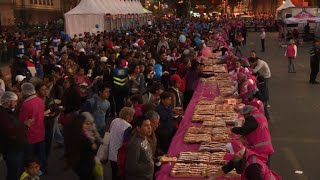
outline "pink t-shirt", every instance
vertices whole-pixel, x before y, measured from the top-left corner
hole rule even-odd
[[[40,98],[34,95],[28,98],[22,103],[20,111],[19,118],[22,123],[30,119],[34,120],[33,124],[29,127],[26,129],[27,140],[29,144],[33,144],[44,141],[45,136],[44,117],[45,106],[44,101]]]

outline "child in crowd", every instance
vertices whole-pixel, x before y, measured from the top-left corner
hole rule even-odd
[[[86,126],[84,126],[83,131],[84,135],[90,140],[92,144],[96,144],[97,145],[102,144],[102,138],[100,136],[93,119],[92,115],[88,112],[83,112],[82,115],[87,118],[86,119],[85,122]]]
[[[40,161],[34,158],[32,158],[28,160],[25,165],[25,170],[22,175],[21,174],[20,180],[40,180],[40,175],[41,177],[42,173],[40,170]]]

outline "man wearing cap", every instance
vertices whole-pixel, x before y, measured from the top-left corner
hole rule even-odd
[[[0,104],[1,104],[0,109],[0,151],[3,155],[6,165],[7,171],[6,180],[18,180],[23,170],[23,155],[24,145],[26,144],[25,131],[24,125],[19,120],[18,116],[15,111],[16,105],[17,105],[18,97],[15,93],[10,91],[6,91],[1,97]]]
[[[17,82],[15,83],[22,84],[27,81],[26,76],[21,75],[17,75],[15,79],[16,81]]]
[[[234,140],[226,144],[227,151],[233,156],[232,160],[228,162],[228,164],[224,166],[217,172],[211,177],[210,176],[209,180],[215,180],[224,175],[227,174],[234,169],[235,169],[237,173],[241,174],[241,179],[244,180],[282,180],[282,177],[278,175],[267,167],[267,165],[261,160],[260,155],[257,154],[253,151],[244,147],[242,143],[240,141]]]
[[[273,146],[272,145],[270,133],[268,127],[268,123],[266,117],[256,108],[252,106],[248,105],[247,105],[242,108],[238,109],[234,109],[243,115],[245,119],[245,121],[242,127],[235,127],[231,129],[231,132],[235,134],[242,135],[246,146],[251,149],[258,154],[261,155],[261,160],[269,165],[270,157],[274,152]]]
[[[311,70],[309,83],[312,84],[319,84],[318,80],[317,82],[316,79],[317,75],[319,71],[320,52],[320,39],[316,39],[314,45],[314,46],[310,51],[310,62]]]
[[[86,56],[86,52],[84,48],[82,48],[79,50],[78,63],[79,67],[84,68],[85,68],[88,63],[89,63],[89,59],[87,55]]]
[[[35,95],[36,93],[34,85],[30,83],[24,83],[21,87],[22,94],[24,99],[25,99],[21,106],[19,116],[20,122],[24,123],[26,131],[27,143],[28,143],[25,148],[25,159],[29,158],[36,155],[39,160],[40,160],[42,169],[43,167],[44,169],[46,164],[45,159],[45,145],[44,141],[45,136],[44,117],[45,105],[43,100]]]

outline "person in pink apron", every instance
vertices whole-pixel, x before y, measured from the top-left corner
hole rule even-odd
[[[261,94],[259,94],[259,90],[258,89],[255,85],[251,84],[250,83],[247,87],[248,93],[246,94],[244,99],[242,99],[244,104],[253,106],[257,108],[261,113],[261,114],[265,114],[263,101],[262,101],[263,99]]]
[[[270,133],[268,127],[268,122],[265,116],[256,108],[252,106],[248,105],[247,105],[242,108],[238,109],[234,109],[243,115],[245,119],[245,121],[242,127],[235,127],[231,129],[231,132],[235,134],[241,135],[244,142],[247,148],[249,148],[253,151],[261,156],[261,160],[265,163],[269,165],[270,161],[270,157],[274,152],[273,146],[272,145]]]
[[[232,160],[228,162],[228,164],[224,166],[217,172],[211,177],[210,176],[209,180],[215,180],[227,174],[234,169],[235,169],[238,174],[241,174],[241,180],[282,180],[282,177],[277,174],[268,168],[268,167],[260,158],[261,156],[257,154],[253,151],[245,147],[240,141],[236,140],[232,140],[232,141],[226,144],[227,151],[233,156]]]
[[[238,92],[241,98],[244,99],[245,99],[245,96],[248,92],[248,87],[249,85],[253,85],[256,86],[256,85],[255,81],[251,78],[248,78],[248,76],[250,74],[239,73],[241,72],[237,73],[238,86],[239,88],[238,87]]]

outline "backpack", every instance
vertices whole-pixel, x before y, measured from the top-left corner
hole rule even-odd
[[[121,178],[121,180],[125,180],[125,167],[127,156],[128,147],[128,143],[129,142],[125,143],[118,149],[117,160],[118,172],[118,176],[122,177]]]
[[[127,157],[128,145],[132,136],[132,129],[127,129],[129,130],[130,138],[126,139],[124,139],[123,145],[118,149],[117,160],[118,172],[118,176],[122,177],[121,178],[121,180],[125,180],[125,166]]]

